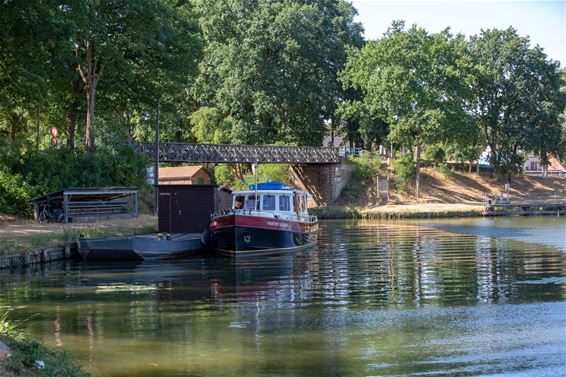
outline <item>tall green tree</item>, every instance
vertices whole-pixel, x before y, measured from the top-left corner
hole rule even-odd
[[[17,140],[27,139],[30,133],[29,125],[36,116],[37,111],[47,97],[48,85],[49,60],[53,53],[53,42],[60,38],[62,21],[57,17],[55,9],[58,2],[53,0],[40,0],[36,1],[4,1],[0,3],[0,131],[13,142]]]
[[[346,67],[341,76],[345,86],[360,90],[363,96],[361,100],[343,103],[341,111],[345,112],[354,107],[366,117],[383,120],[389,124],[390,132],[388,137],[391,142],[409,147],[414,150],[413,155],[416,162],[416,195],[418,199],[420,188],[420,158],[422,145],[438,143],[465,137],[470,124],[466,106],[470,94],[467,85],[467,47],[464,37],[460,35],[454,36],[447,30],[434,34],[416,26],[406,29],[403,22],[394,22],[380,40],[370,42],[360,50],[351,49]]]
[[[496,171],[509,175],[521,165],[521,152],[533,151],[538,153],[547,165],[549,153],[559,154],[562,148],[562,129],[558,118],[564,107],[564,98],[560,91],[560,74],[558,62],[549,60],[540,47],[529,48],[529,38],[519,36],[514,28],[486,30],[471,38],[471,51],[475,64],[473,85],[474,97],[473,111],[484,138],[491,151],[491,161]]]
[[[350,3],[343,0],[325,0],[316,2],[304,0],[273,1],[269,0],[214,0],[200,2],[200,21],[206,46],[197,83],[196,90],[203,105],[216,108],[225,116],[230,116],[235,120],[231,134],[232,142],[245,143],[272,143],[278,141],[294,144],[320,145],[325,131],[325,120],[330,119],[343,92],[337,80],[337,73],[343,66],[346,56],[346,45],[362,45],[361,27],[359,23],[354,22],[355,10]]]
[[[78,68],[83,81],[87,99],[86,134],[86,150],[94,150],[94,114],[97,89],[102,76],[108,77],[107,91],[117,90],[134,93],[138,100],[151,95],[155,103],[169,88],[166,84],[173,82],[177,83],[177,90],[194,70],[198,49],[194,47],[197,43],[189,12],[186,8],[191,6],[189,2],[155,1],[120,1],[85,0],[76,2],[70,10],[72,18],[76,21],[75,52],[79,59]]]
[[[162,104],[164,125],[182,126],[187,114],[182,114],[180,108],[186,108],[186,85],[193,83],[202,46],[194,5],[189,1],[160,0],[156,1],[57,0],[5,1],[0,4],[0,48],[2,52],[0,56],[0,131],[13,139],[26,140],[31,138],[32,125],[39,124],[39,112],[42,121],[58,127],[67,122],[66,132],[61,136],[66,136],[69,148],[74,148],[76,133],[84,137],[87,150],[94,149],[95,121],[94,112],[97,101],[98,135],[104,134],[107,140],[126,139],[142,134],[154,124],[154,110],[159,99]],[[85,120],[85,130],[77,129],[77,122]]]

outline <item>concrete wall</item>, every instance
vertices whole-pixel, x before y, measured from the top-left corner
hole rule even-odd
[[[325,206],[332,205],[336,199],[340,196],[342,190],[349,181],[354,170],[355,166],[347,162],[347,159],[341,159],[341,164],[312,164],[296,165],[292,166],[291,173],[294,185],[309,192],[313,197],[314,204],[318,206]]]
[[[35,264],[44,264],[53,261],[68,259],[77,255],[76,242],[65,246],[49,247],[23,252],[16,252],[9,254],[0,255],[0,269],[7,268],[13,268]]]

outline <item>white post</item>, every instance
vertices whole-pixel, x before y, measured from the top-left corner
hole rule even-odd
[[[258,188],[257,189],[258,183],[258,161],[256,161],[255,164],[255,198],[256,208],[259,212],[260,209],[259,204],[258,192],[257,194]]]
[[[64,202],[65,220],[65,224],[69,223],[68,222],[68,195],[66,194],[64,194]]]

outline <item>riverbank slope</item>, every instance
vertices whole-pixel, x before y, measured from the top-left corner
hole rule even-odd
[[[451,172],[447,173],[425,167],[421,174],[421,194],[419,200],[415,200],[414,185],[410,186],[405,192],[391,190],[389,200],[374,198],[369,194],[370,190],[366,190],[362,196],[357,198],[345,197],[339,198],[335,206],[313,209],[313,213],[317,214],[320,218],[412,218],[480,216],[484,208],[486,198],[493,199],[502,195],[505,191],[505,185],[508,181],[501,178],[494,178],[488,173],[481,174],[461,172]],[[510,202],[531,203],[549,203],[566,201],[566,179],[557,177],[547,177],[517,176],[512,178],[508,195]]]

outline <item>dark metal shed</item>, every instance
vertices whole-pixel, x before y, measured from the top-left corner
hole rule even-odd
[[[199,233],[205,230],[208,226],[211,214],[216,211],[223,208],[226,201],[225,196],[228,195],[225,190],[218,190],[216,185],[173,185],[167,184],[158,186],[159,198],[158,232],[163,233]]]

